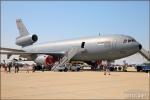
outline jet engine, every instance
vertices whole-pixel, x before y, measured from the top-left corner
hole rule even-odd
[[[16,38],[16,45],[22,46],[26,46],[31,45],[37,41],[38,40],[38,36],[34,34],[33,35],[29,35],[23,36]]]
[[[35,60],[36,64],[38,65],[42,65],[47,66],[53,64],[55,61],[53,57],[54,56],[46,55],[42,55],[38,56]]]

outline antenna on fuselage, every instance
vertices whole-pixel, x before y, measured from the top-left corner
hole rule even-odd
[[[101,35],[99,31],[99,37]]]

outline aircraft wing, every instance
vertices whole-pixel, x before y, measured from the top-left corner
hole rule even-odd
[[[0,50],[4,50],[5,51],[0,51],[0,54],[6,54],[8,59],[11,55],[20,55],[22,57],[26,57],[31,56],[35,55],[33,56],[40,54],[42,54],[54,56],[61,56],[65,54],[65,52],[27,52],[23,50],[16,49],[8,48],[0,48]]]
[[[0,48],[0,50],[8,51],[17,52],[23,52],[25,51],[17,49],[7,48]]]
[[[43,53],[41,52],[36,52],[38,53],[32,52],[0,52],[0,54],[6,54],[19,55],[23,55],[36,54],[42,54],[55,55],[64,55],[66,53],[59,52],[61,53],[57,53],[53,52],[52,53],[48,52]]]

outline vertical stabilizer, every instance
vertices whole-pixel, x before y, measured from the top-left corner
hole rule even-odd
[[[16,45],[24,47],[27,46],[31,45],[37,41],[38,40],[38,36],[34,34],[29,34],[28,30],[26,28],[21,19],[16,19],[17,28],[18,28],[20,36],[19,34],[19,37],[16,38]]]
[[[21,19],[16,19],[16,21],[17,27],[19,31],[20,37],[24,36],[29,35],[29,33],[25,26],[24,25]]]

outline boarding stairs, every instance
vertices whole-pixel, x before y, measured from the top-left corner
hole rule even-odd
[[[59,68],[63,66],[71,60],[76,54],[81,52],[85,50],[84,48],[73,48],[69,50],[68,50],[65,54],[63,58],[62,58],[57,62],[54,64],[51,70],[52,71],[58,71]]]
[[[150,51],[146,51],[146,50],[142,48],[139,52],[143,57],[149,61],[150,61]]]

